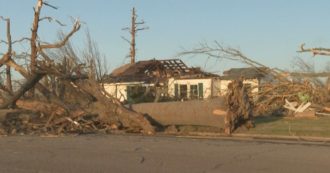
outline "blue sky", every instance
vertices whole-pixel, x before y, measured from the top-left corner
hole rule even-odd
[[[202,42],[207,42],[211,43],[215,40],[226,45],[239,49],[249,57],[269,66],[290,69],[293,60],[299,56],[312,63],[320,70],[330,57],[320,57],[312,58],[310,54],[301,54],[295,53],[301,43],[305,42],[307,46],[317,46],[330,47],[330,12],[330,1],[325,0],[244,0],[127,0],[47,0],[52,4],[59,7],[58,11],[44,7],[42,16],[52,16],[70,25],[70,16],[78,17],[85,23],[83,28],[73,39],[74,43],[81,47],[85,33],[84,29],[89,28],[91,35],[98,44],[102,53],[106,56],[110,70],[129,61],[124,59],[129,50],[129,45],[120,36],[129,36],[122,28],[129,25],[131,8],[136,7],[139,18],[144,20],[150,29],[139,33],[137,40],[137,60],[154,58],[165,59],[174,57],[184,49],[192,49]],[[30,29],[33,16],[32,8],[37,0],[0,0],[0,15],[12,18],[12,34],[14,39],[30,35]],[[206,61],[205,57],[194,56],[196,57],[183,57],[184,61],[193,66],[200,66],[211,72],[221,71],[230,67],[241,67],[239,63],[225,62],[216,62],[212,60]],[[68,31],[70,27],[61,28],[54,24],[41,23],[40,36],[45,41],[56,41],[56,33],[59,28]],[[28,50],[28,44],[15,46],[16,50]],[[4,26],[2,22],[0,30],[0,37],[4,37]]]

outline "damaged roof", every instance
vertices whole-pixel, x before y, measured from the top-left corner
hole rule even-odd
[[[104,82],[130,82],[135,81],[154,82],[161,81],[170,77],[185,78],[197,78],[203,77],[218,76],[210,73],[203,72],[200,68],[189,68],[182,60],[178,59],[174,59],[158,60],[153,59],[151,60],[139,61],[135,63],[131,64],[126,64],[116,69],[109,75],[104,76]]]
[[[220,77],[222,78],[220,79],[225,79],[229,80],[241,78],[248,79],[258,79],[263,77],[267,74],[268,68],[264,67],[259,67],[257,68],[251,67],[249,68],[232,68],[228,70],[223,72],[224,75]]]

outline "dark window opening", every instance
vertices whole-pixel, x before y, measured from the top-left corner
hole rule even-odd
[[[148,102],[153,101],[155,97],[154,93],[155,93],[153,86],[152,88],[144,86],[136,85],[138,86],[127,86],[127,102],[129,103],[133,103]]]
[[[175,86],[175,92],[174,95],[175,93],[175,98],[179,98],[179,89],[178,84],[173,85]]]
[[[190,98],[193,99],[197,99],[198,97],[198,85],[190,85]]]
[[[203,94],[204,90],[203,87],[203,83],[198,83],[198,88],[199,92],[198,90],[199,96],[199,98],[202,99],[204,98],[204,94],[203,96],[204,92]]]

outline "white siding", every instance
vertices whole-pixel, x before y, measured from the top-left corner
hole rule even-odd
[[[247,79],[249,80],[245,80],[244,79],[243,84],[250,84],[253,89],[252,88],[252,93],[257,93],[259,91],[258,86],[259,86],[259,82],[258,79]],[[220,85],[220,95],[225,96],[227,92],[228,86],[229,83],[233,81],[231,80],[221,80]]]
[[[203,85],[203,99],[208,98],[226,95],[228,87],[228,84],[233,81],[231,80],[223,80],[215,78],[201,79],[178,79],[170,78],[168,81],[168,93],[169,97],[175,97],[175,84],[182,85],[187,85],[187,97],[190,98],[190,85],[197,85],[200,83],[204,84]],[[122,102],[126,100],[127,100],[127,86],[132,86],[136,85],[143,86],[153,86],[153,84],[143,84],[143,82],[130,82],[126,83],[114,83],[104,84],[104,87],[106,91],[107,92],[118,99]],[[243,83],[246,84],[250,84],[252,88],[253,88],[252,93],[257,93],[258,89],[259,83],[257,79],[252,79],[248,80],[244,80]],[[199,88],[198,91],[199,93]]]
[[[212,96],[215,97],[221,96],[221,86],[222,86],[221,84],[222,80],[215,78],[213,80],[213,91]]]

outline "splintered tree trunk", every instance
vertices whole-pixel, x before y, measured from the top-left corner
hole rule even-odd
[[[6,64],[10,66],[18,72],[24,77],[26,78],[24,79],[27,79],[31,78],[31,77],[28,72],[27,70],[26,70],[21,66],[17,64],[14,60],[10,59]],[[52,95],[52,93],[44,86],[39,83],[36,83],[35,87],[49,100]]]
[[[32,74],[35,71],[36,67],[36,61],[38,52],[37,47],[38,27],[39,29],[40,13],[42,8],[43,2],[43,0],[38,0],[38,1],[35,8],[34,9],[34,16],[33,25],[31,31],[31,41],[30,39],[31,52],[30,57],[31,55],[31,61],[30,66]]]
[[[62,100],[63,102],[65,95],[65,89],[66,91],[65,84],[60,80],[58,81],[59,87],[59,96],[60,100]],[[67,58],[65,57],[63,58],[62,67],[63,67],[62,70],[65,75],[67,74]]]
[[[13,90],[12,86],[11,71],[11,67],[7,65],[6,68],[6,87],[11,94],[12,94]]]
[[[30,69],[32,74],[36,72],[37,60],[38,52],[37,43],[38,31],[40,19],[40,14],[43,4],[43,0],[38,0],[36,5],[34,9],[34,18],[32,27],[31,31],[31,35],[30,44],[31,49],[30,58],[31,56],[30,63]],[[34,88],[31,88],[31,93],[30,93],[33,97],[34,93]]]
[[[9,17],[7,20],[7,35],[8,49],[7,53],[8,55],[8,59],[11,59],[12,55],[12,47],[11,30],[11,25]],[[11,67],[8,65],[6,65],[6,86],[9,92],[12,94],[13,91],[12,86],[11,71]]]
[[[22,87],[14,94],[14,96],[9,99],[0,107],[1,109],[8,108],[14,108],[16,105],[16,101],[26,93],[24,92],[26,92],[35,86],[42,78],[45,74],[46,73],[35,73],[30,77],[32,78],[27,79],[26,83],[24,83]]]

